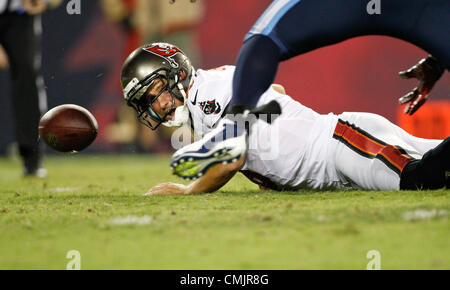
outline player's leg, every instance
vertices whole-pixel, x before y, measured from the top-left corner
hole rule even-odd
[[[333,143],[336,148],[334,161],[336,170],[342,182],[348,187],[369,190],[400,190],[400,174],[393,169],[394,167],[387,166],[381,159],[374,157],[378,154],[370,154],[365,152],[361,153],[358,147],[350,146],[339,140],[332,140]]]
[[[435,0],[430,3],[425,10],[420,19],[416,24],[414,30],[419,39],[417,45],[423,48],[434,56],[450,71],[450,1],[442,0]]]
[[[255,106],[261,94],[269,88],[275,78],[279,62],[323,46],[333,44],[361,34],[365,32],[369,23],[364,16],[366,5],[365,1],[307,0],[275,0],[264,12],[246,36],[237,61],[233,82],[233,96],[229,108],[229,113],[237,113],[231,109],[233,105],[246,105],[250,107]]]
[[[239,54],[233,79],[233,96],[230,102],[227,113],[243,113],[242,107],[232,107],[238,105],[243,105],[247,109],[255,106],[261,96],[269,87],[274,81],[277,71],[281,55],[279,47],[274,43],[272,39],[264,35],[256,35],[245,41]]]
[[[450,190],[450,136],[442,142],[439,145],[425,153],[421,159],[410,162],[404,169],[402,173],[400,187],[402,189],[414,190],[417,189],[438,189],[444,186]]]
[[[19,145],[19,150],[24,162],[25,174],[28,175],[45,174],[41,169],[42,150],[38,141],[38,127],[40,116],[46,108],[46,97],[42,78],[38,74],[40,63],[40,56],[38,43],[40,34],[40,18],[24,15],[11,14],[6,17],[11,17],[10,24],[4,33],[3,41],[4,46],[9,58],[11,70],[12,84],[12,97],[13,113],[15,124],[16,139]]]
[[[337,148],[341,155],[336,158],[336,166],[339,172],[356,183],[367,189],[413,189],[422,188],[426,189],[441,188],[445,185],[445,164],[449,164],[450,154],[448,142],[418,138],[411,135],[381,116],[367,113],[345,113],[340,115],[340,119],[336,128],[334,138],[340,142]]]
[[[355,186],[363,189],[380,190],[396,190],[400,189],[400,179],[403,168],[414,159],[404,148],[406,144],[403,142],[402,147],[398,146],[398,137],[396,141],[391,129],[388,135],[390,126],[385,124],[385,119],[373,114],[357,113],[345,113],[340,115],[333,136],[333,143],[336,147],[335,162],[336,171],[341,175],[343,180],[348,182]],[[419,158],[420,154],[411,147],[408,147],[408,152]],[[389,143],[387,139],[394,142]]]
[[[381,14],[371,15],[367,10],[368,2],[357,0],[324,0],[320,1],[312,0],[276,0],[265,11],[247,35],[238,58],[233,83],[233,96],[229,110],[232,114],[233,105],[244,105],[252,107],[256,104],[260,96],[270,85],[275,78],[278,62],[315,49],[340,42],[350,38],[362,35],[386,35],[403,39],[412,43],[424,49],[435,56],[449,69],[450,65],[450,32],[448,28],[450,19],[450,2],[446,0],[410,0],[406,6],[404,0],[392,0],[381,3]]]
[[[418,38],[417,45],[421,47],[430,53],[435,57],[450,71],[450,1],[443,0],[441,1],[432,1],[433,3],[426,8],[420,20],[416,24],[414,31]]]
[[[423,49],[438,59],[441,64],[448,70],[450,70],[450,28],[450,1],[444,0],[412,0],[405,6],[404,1],[400,0],[390,1],[383,3],[383,13],[381,14],[382,25],[379,25],[382,32],[381,34],[385,34],[403,39],[414,44]]]
[[[368,10],[368,1],[352,0],[327,0],[321,1],[303,0],[293,7],[274,27],[271,37],[278,43],[283,43],[285,48],[288,52],[283,51],[283,59],[307,52],[317,48],[340,42],[353,37],[364,35],[385,35],[405,40],[423,49],[437,58],[446,68],[450,69],[450,18],[450,1],[444,0],[409,0],[406,6],[404,0],[380,1],[380,14],[370,14]]]
[[[402,149],[409,155],[417,159],[424,155],[428,151],[434,148],[442,142],[442,140],[418,138],[408,133],[404,130],[387,119],[380,115],[371,113],[364,113],[346,112],[338,116],[342,119],[342,120],[354,125],[381,140],[387,143],[398,146]]]

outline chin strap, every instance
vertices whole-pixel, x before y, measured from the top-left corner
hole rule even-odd
[[[187,96],[183,86],[181,83],[178,83],[177,86],[179,91],[183,98],[183,104],[185,99],[186,101]]]
[[[187,107],[188,106],[183,105],[178,107],[175,110],[174,118],[173,120],[169,120],[161,124],[167,127],[179,127],[187,123],[189,119],[189,111]]]
[[[161,124],[167,127],[179,127],[187,123],[189,119],[189,111],[187,106],[186,105],[182,105],[175,109],[174,119],[173,120],[169,120]],[[179,91],[183,98],[183,103],[187,98],[187,96],[183,86],[180,82],[177,82],[177,87]],[[194,83],[193,79],[192,77],[189,87]],[[195,74],[195,70],[193,67],[192,72],[193,76]]]

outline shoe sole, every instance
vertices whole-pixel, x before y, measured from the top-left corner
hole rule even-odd
[[[209,168],[213,166],[220,163],[225,165],[231,162],[237,162],[243,154],[234,155],[230,153],[234,148],[221,148],[221,149],[205,153],[188,152],[171,161],[170,167],[173,174],[178,176],[183,179],[188,180],[195,180],[203,176]]]

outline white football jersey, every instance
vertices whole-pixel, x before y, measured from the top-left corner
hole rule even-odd
[[[329,148],[327,139],[331,139],[337,122],[337,116],[332,114],[326,115],[321,115],[306,107],[289,96],[278,93],[273,88],[269,88],[261,97],[257,105],[262,105],[274,100],[278,101],[282,109],[282,114],[270,125],[263,120],[259,120],[253,124],[250,130],[247,159],[242,171],[246,176],[256,183],[274,189],[325,188],[342,188],[330,157],[332,153]],[[196,137],[200,137],[209,132],[220,119],[232,96],[232,82],[234,70],[234,66],[223,66],[212,70],[198,70],[188,93],[187,103],[191,116]]]

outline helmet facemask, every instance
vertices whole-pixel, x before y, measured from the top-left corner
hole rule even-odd
[[[171,121],[166,119],[175,109],[175,97],[184,103],[185,93],[182,85],[180,82],[179,70],[169,70],[166,68],[161,68],[150,74],[150,75],[140,82],[132,83],[132,87],[126,95],[127,104],[135,109],[138,114],[138,120],[145,125],[153,130],[157,129],[159,125]],[[153,104],[166,90],[172,96],[172,103],[170,109],[162,116],[154,109]],[[147,92],[150,87],[158,78],[164,85],[162,89],[150,100]]]

